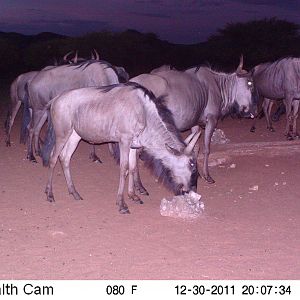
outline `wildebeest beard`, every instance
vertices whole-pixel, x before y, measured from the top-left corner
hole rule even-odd
[[[159,182],[163,184],[176,195],[177,195],[181,194],[182,186],[182,184],[179,184],[175,182],[170,169],[164,165],[161,159],[156,158],[145,150],[143,150],[140,155],[140,159],[144,162],[146,167],[150,169],[153,173],[155,177],[157,177]]]

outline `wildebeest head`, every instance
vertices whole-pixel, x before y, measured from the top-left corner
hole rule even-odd
[[[197,186],[198,173],[197,166],[197,161],[193,149],[199,138],[201,132],[196,133],[192,133],[187,137],[185,141],[186,147],[179,151],[173,148],[166,144],[166,149],[172,154],[169,158],[171,167],[169,176],[171,187],[175,194],[178,195],[186,193],[192,190],[196,192]]]
[[[239,65],[235,73],[236,75],[235,93],[235,97],[234,101],[235,109],[244,117],[252,117],[256,114],[257,106],[257,100],[256,98],[257,94],[254,86],[254,82],[252,76],[252,72],[248,72],[243,69],[243,56],[241,56]]]
[[[121,67],[115,66],[114,68],[118,76],[120,82],[123,83],[127,82],[129,79],[129,75],[123,67]]]

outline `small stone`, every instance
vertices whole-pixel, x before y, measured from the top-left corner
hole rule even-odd
[[[230,165],[229,168],[236,168],[236,163],[235,165],[234,163]]]
[[[257,191],[258,189],[258,185],[254,185],[250,187],[249,186],[249,190],[253,191]]]

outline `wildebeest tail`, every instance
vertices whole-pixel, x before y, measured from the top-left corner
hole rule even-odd
[[[47,110],[47,121],[48,125],[47,126],[47,130],[45,140],[43,146],[41,150],[41,155],[43,163],[43,166],[49,166],[50,156],[55,144],[55,133],[53,125],[51,118],[50,109],[50,105],[48,104],[46,108]]]
[[[4,124],[5,132],[7,135],[9,130],[9,125],[11,118],[11,113],[12,115],[11,110],[11,105],[9,105],[8,108],[7,117]]]
[[[25,144],[26,144],[27,139],[29,134],[28,127],[29,124],[31,120],[31,115],[29,107],[28,85],[29,84],[26,84],[25,89],[25,95],[23,100],[22,98],[23,106],[23,114],[21,127],[20,136],[20,143]]]

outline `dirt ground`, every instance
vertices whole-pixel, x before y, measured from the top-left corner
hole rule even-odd
[[[72,172],[77,189],[85,200],[76,202],[68,193],[60,165],[56,167],[54,182],[55,203],[47,203],[44,191],[48,170],[39,163],[33,164],[25,160],[25,146],[19,144],[20,116],[12,134],[12,148],[5,147],[3,129],[0,135],[0,246],[0,280],[19,279],[229,279],[300,279],[300,141],[287,142],[283,134],[285,119],[274,125],[276,132],[267,132],[264,118],[258,122],[256,133],[249,133],[251,120],[226,119],[218,124],[230,140],[228,145],[212,145],[211,174],[217,183],[210,185],[200,178],[198,190],[205,205],[205,213],[194,222],[160,216],[159,208],[161,199],[172,194],[157,183],[149,171],[141,166],[143,181],[151,196],[142,196],[145,204],[141,205],[127,201],[131,214],[120,215],[115,204],[118,181],[118,167],[110,156],[106,144],[96,148],[104,164],[93,164],[88,158],[90,146],[82,141],[72,160]],[[2,109],[0,122],[4,123],[4,113]]]

